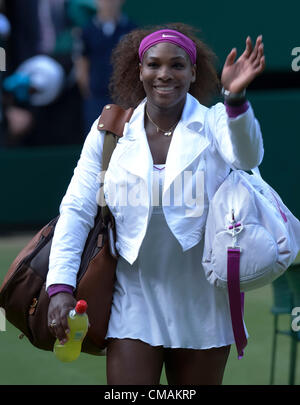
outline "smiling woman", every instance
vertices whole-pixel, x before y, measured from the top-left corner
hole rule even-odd
[[[220,86],[214,65],[215,55],[195,34],[193,28],[182,24],[173,24],[162,27],[134,31],[123,37],[113,53],[112,95],[115,102],[125,108],[133,107],[134,111],[111,157],[103,186],[106,201],[116,223],[116,248],[119,254],[116,270],[116,279],[107,334],[107,384],[159,384],[164,363],[168,384],[221,384],[231,344],[234,342],[228,298],[225,290],[215,288],[207,282],[202,265],[203,237],[210,200],[233,166],[237,168],[253,168],[260,164],[263,156],[263,147],[260,127],[245,96],[246,87],[264,68],[262,37],[258,37],[254,48],[248,36],[244,53],[235,62],[236,50],[232,50],[226,59],[221,80],[224,87],[225,104],[219,103],[209,108],[205,105]],[[66,339],[65,329],[68,310],[75,303],[72,295],[81,254],[89,230],[97,210],[97,179],[102,167],[101,159],[105,135],[104,131],[99,131],[95,122],[88,136],[72,180],[61,206],[61,212],[52,243],[46,287],[50,297],[48,316],[50,322],[54,319],[57,326],[54,330],[59,339]],[[136,184],[142,184],[140,204],[122,204],[124,188],[130,196],[137,197]],[[154,207],[154,189],[159,190],[159,203]],[[199,198],[185,198],[194,195],[197,188],[201,190]]]
[[[165,163],[167,154],[171,139],[165,139],[161,134],[171,137],[181,116],[188,92],[204,104],[208,103],[220,88],[217,74],[214,67],[215,55],[203,42],[196,37],[196,33],[193,28],[186,25],[177,23],[164,26],[157,26],[147,30],[135,30],[125,36],[113,53],[112,60],[114,68],[110,86],[113,98],[116,103],[126,108],[135,107],[142,101],[147,93],[147,100],[145,124],[149,145],[155,164]],[[158,113],[163,110],[163,114]]]
[[[155,164],[163,164],[166,160],[168,149],[171,139],[165,140],[160,134],[170,137],[180,119],[185,102],[187,93],[190,89],[191,83],[195,82],[196,76],[196,69],[187,53],[183,49],[172,43],[157,43],[145,52],[141,58],[140,69],[140,80],[143,84],[144,90],[147,95],[146,118],[145,127],[148,138],[149,146],[153,156]]]
[[[150,48],[143,57],[140,67],[140,79],[143,84],[147,99],[148,112],[150,115],[150,109],[154,113],[155,108],[163,108],[168,109],[169,114],[164,114],[164,121],[173,120],[173,125],[172,122],[162,122],[160,124],[164,129],[175,125],[174,118],[179,121],[180,117],[185,101],[187,92],[189,91],[191,83],[195,82],[196,74],[196,69],[185,51],[174,44],[168,43],[159,43]],[[174,111],[175,105],[178,111]]]
[[[191,85],[189,92],[200,102],[205,105],[209,103],[212,97],[220,90],[219,85],[219,81],[215,67],[217,58],[211,49],[197,37],[197,32],[194,28],[181,23],[174,23],[161,26],[157,26],[147,29],[141,29],[135,30],[125,36],[115,49],[112,55],[112,61],[114,69],[110,84],[110,88],[114,101],[125,108],[136,107],[146,95],[142,82],[138,82],[140,61],[139,48],[142,40],[152,33],[163,29],[176,30],[183,34],[192,40],[196,48],[196,60],[192,62],[196,67],[196,79]],[[183,49],[179,47],[179,52]]]

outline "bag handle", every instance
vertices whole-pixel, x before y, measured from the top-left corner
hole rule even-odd
[[[250,170],[252,171],[252,173],[260,178],[262,178],[260,171],[258,167],[258,166]]]

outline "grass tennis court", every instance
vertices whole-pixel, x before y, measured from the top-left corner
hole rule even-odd
[[[5,331],[0,332],[0,385],[25,385],[29,384],[40,385],[56,384],[69,385],[102,385],[106,383],[105,357],[99,357],[82,354],[78,360],[73,363],[67,364],[60,363],[51,352],[45,352],[35,348],[24,337],[23,341],[18,339],[20,332],[7,322]],[[272,303],[272,292],[271,285],[245,294],[245,321],[249,335],[248,345],[243,360],[237,360],[236,350],[233,345],[224,378],[223,385],[269,385],[273,328],[273,317],[270,311]],[[0,284],[10,264],[17,254],[31,237],[31,235],[0,238]],[[288,337],[279,335],[276,361],[275,384],[280,385],[288,385],[289,356],[290,342]],[[281,316],[280,323],[281,328],[289,329],[289,318],[286,314]],[[298,363],[295,385],[300,383],[300,368]],[[163,372],[161,384],[167,383]]]

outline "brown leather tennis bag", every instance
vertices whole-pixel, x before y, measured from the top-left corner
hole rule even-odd
[[[0,307],[5,309],[6,319],[24,334],[34,346],[44,350],[52,350],[55,339],[49,330],[47,322],[49,299],[45,286],[48,270],[50,250],[55,227],[59,217],[56,217],[38,232],[25,248],[21,251],[12,264],[0,288]],[[87,312],[89,319],[90,327],[82,345],[82,351],[90,354],[101,355],[105,346],[105,340],[110,314],[115,278],[117,259],[114,248],[114,219],[107,206],[99,207],[94,226],[88,235],[81,259],[81,263],[77,278],[77,285],[74,295],[76,299],[85,299],[88,304]],[[103,172],[107,169],[111,155],[116,145],[117,139],[122,136],[125,123],[129,121],[134,109],[124,110],[116,105],[107,105],[103,110],[98,123],[98,129],[106,131],[103,150],[102,168]]]

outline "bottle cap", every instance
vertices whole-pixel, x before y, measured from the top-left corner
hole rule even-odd
[[[84,300],[79,300],[76,305],[75,309],[76,313],[81,314],[85,313],[87,308],[87,302]]]

